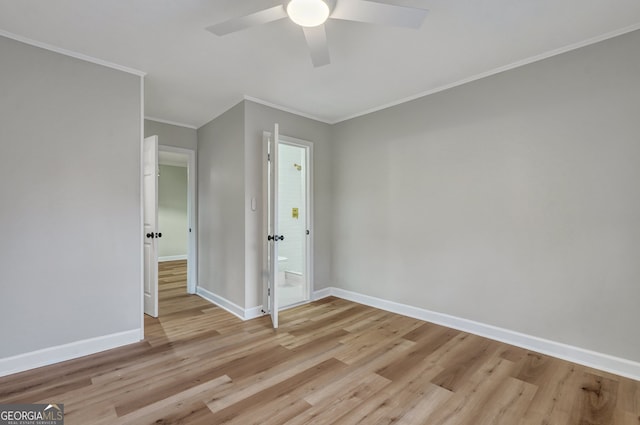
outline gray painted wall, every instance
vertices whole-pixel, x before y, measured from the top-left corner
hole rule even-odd
[[[339,124],[334,127],[333,236],[331,246],[334,284],[341,288],[457,316],[609,354],[640,362],[640,340],[632,338],[640,321],[640,260],[640,119],[640,31],[623,36]]]
[[[179,148],[197,150],[197,131],[193,129],[159,122],[147,119],[144,119],[144,132],[146,137],[157,135],[159,139],[159,145],[170,146]]]
[[[8,357],[41,349],[140,328],[141,321],[141,264],[140,153],[141,120],[140,77],[78,60],[0,37],[0,217],[0,357]]]
[[[167,165],[160,165],[158,183],[158,229],[162,234],[162,238],[158,240],[158,257],[187,256],[188,230],[187,197],[188,181],[187,168]]]
[[[198,130],[198,285],[203,288],[244,308],[245,304],[245,229],[244,148],[244,105],[240,103]]]
[[[639,135],[640,83],[640,32],[636,32],[389,109],[332,126],[245,101],[196,131],[146,120],[145,134],[158,134],[163,145],[194,149],[197,134],[199,153],[199,285],[246,308],[261,303],[261,218],[249,208],[254,195],[261,207],[261,133],[279,121],[282,134],[315,142],[315,289],[332,285],[639,361],[640,345],[632,336],[640,317],[638,310],[640,267],[636,258],[640,247]],[[0,329],[0,358],[137,328],[140,323],[140,78],[25,45],[0,36],[0,197],[0,316],[0,323],[13,323]]]
[[[329,244],[331,203],[331,178],[329,125],[248,101],[243,101],[198,130],[199,210],[199,286],[244,308],[252,308],[262,304],[262,246],[265,233],[262,228],[262,143],[263,131],[272,131],[274,123],[279,122],[281,134],[314,142],[314,153],[317,170],[314,176],[315,202],[315,269],[314,273],[316,289],[328,286],[331,281]],[[257,208],[255,212],[251,210],[251,198],[256,198]]]
[[[314,222],[312,228],[314,232],[314,284],[316,290],[331,286],[331,263],[330,244],[332,205],[331,183],[332,175],[331,152],[331,125],[285,112],[249,101],[245,101],[245,132],[246,140],[245,163],[245,176],[246,252],[246,279],[247,283],[246,306],[250,308],[262,304],[262,247],[266,230],[262,230],[262,143],[263,131],[273,131],[273,123],[279,123],[280,134],[312,142],[314,146]],[[255,212],[251,211],[250,204],[252,196],[256,198],[259,209]]]

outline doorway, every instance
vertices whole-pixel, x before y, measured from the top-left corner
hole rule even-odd
[[[142,190],[143,250],[142,306],[144,314],[153,317],[158,317],[159,280],[158,259],[164,230],[160,227],[167,226],[159,220],[159,192],[164,189],[159,187],[160,181],[159,174],[162,164],[174,167],[178,166],[183,168],[183,172],[186,176],[186,187],[182,189],[183,193],[181,210],[186,210],[186,216],[183,220],[182,238],[185,246],[179,257],[186,257],[180,261],[187,261],[186,274],[186,292],[193,295],[196,291],[197,271],[196,233],[197,234],[195,217],[196,209],[195,203],[196,187],[196,162],[195,151],[159,145],[158,136],[151,136],[143,139],[142,150]],[[165,255],[164,260],[177,260],[177,258]],[[144,315],[141,322],[144,330]],[[165,239],[169,236],[165,229]],[[164,254],[160,253],[161,260]]]
[[[196,290],[196,234],[195,211],[196,175],[195,152],[192,150],[160,145],[158,158],[159,166],[158,189],[158,220],[159,228],[163,235],[158,241],[158,258],[160,263],[168,263],[177,262],[173,265],[182,264],[183,269],[186,261],[186,293],[195,294]],[[164,264],[165,267],[172,264]]]
[[[278,306],[282,309],[306,302],[310,299],[310,259],[309,255],[310,246],[309,242],[310,230],[310,173],[310,143],[280,135],[278,145],[278,228],[281,235],[285,236],[284,240],[279,241],[277,286]]]
[[[279,135],[279,125],[275,122],[273,133],[263,132],[263,228],[264,232],[263,247],[263,297],[262,312],[271,316],[273,327],[278,328],[278,311],[310,301],[313,283],[313,146],[311,142]],[[291,242],[281,254],[281,244],[286,242]],[[283,201],[279,200],[282,191]],[[279,159],[282,151],[283,159]]]

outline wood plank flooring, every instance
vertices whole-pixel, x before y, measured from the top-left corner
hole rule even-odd
[[[160,319],[145,318],[145,342],[0,379],[0,403],[65,403],[66,425],[107,424],[284,424],[297,425],[308,424],[553,425],[640,424],[640,382],[634,381],[472,335],[331,297],[281,313],[281,328],[274,332],[267,317],[244,322],[199,297],[186,294],[186,264],[182,261],[160,264]]]

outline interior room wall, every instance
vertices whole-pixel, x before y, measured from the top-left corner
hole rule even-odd
[[[313,176],[314,202],[314,221],[311,226],[313,237],[314,269],[313,273],[315,290],[331,286],[331,270],[330,237],[332,222],[332,199],[331,126],[325,123],[276,109],[251,101],[245,100],[245,138],[246,142],[245,153],[245,204],[246,226],[245,240],[246,276],[247,285],[246,304],[249,308],[262,305],[262,250],[266,229],[262,229],[262,203],[263,131],[273,131],[273,123],[279,123],[280,134],[299,139],[313,142],[314,156]],[[255,198],[258,206],[257,211],[251,211],[251,198]]]
[[[144,132],[146,137],[157,135],[159,139],[159,145],[168,146],[186,149],[197,150],[197,130],[191,128],[170,124],[160,122],[148,119],[144,119]]]
[[[640,31],[628,34],[381,111],[336,124],[333,134],[333,228],[331,246],[334,284],[340,288],[456,316],[640,362],[640,340],[634,337],[640,318],[640,262],[637,257],[640,250],[640,119]]]
[[[188,249],[188,226],[187,203],[188,181],[187,168],[160,164],[158,182],[158,228],[162,235],[158,242],[158,252],[159,260],[187,258]]]
[[[245,307],[245,190],[244,169],[245,165],[244,130],[244,104],[240,103],[225,113],[198,129],[198,260],[198,286],[233,303],[241,308]]]
[[[0,324],[0,360],[67,344],[90,341],[94,349],[106,337],[132,331],[136,337],[140,337],[142,245],[140,175],[141,127],[141,77],[0,37],[0,200]],[[75,354],[82,350],[80,346],[74,346]],[[51,361],[53,353],[44,359]]]

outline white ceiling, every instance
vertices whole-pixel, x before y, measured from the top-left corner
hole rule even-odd
[[[221,37],[204,30],[209,25],[278,3],[268,0],[0,0],[0,30],[33,40],[145,72],[145,109],[148,117],[199,127],[246,97],[260,100],[328,122],[336,122],[394,103],[428,93],[542,57],[640,28],[640,0],[386,0],[400,4],[426,7],[430,12],[420,30],[411,30],[344,21],[329,20],[326,25],[332,64],[318,68],[312,67],[302,30],[287,19]]]

